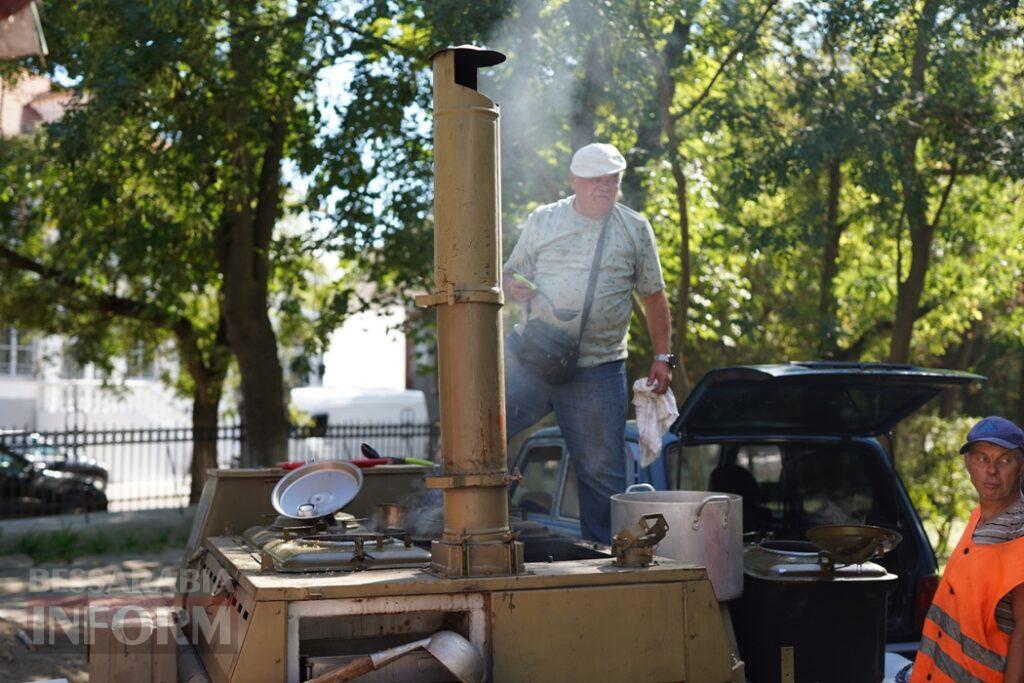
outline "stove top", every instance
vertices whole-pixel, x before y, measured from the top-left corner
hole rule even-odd
[[[430,552],[413,545],[407,532],[370,532],[342,527],[315,528],[306,533],[306,527],[277,528],[257,526],[246,530],[243,536],[252,549],[259,552],[262,570],[286,573],[306,573],[336,571],[357,571],[384,568],[407,568],[424,567],[430,563]]]

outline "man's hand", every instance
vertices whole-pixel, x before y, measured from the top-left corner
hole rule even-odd
[[[672,375],[671,370],[666,362],[657,360],[652,363],[647,380],[649,386],[658,383],[654,391],[657,394],[665,394],[669,389]]]
[[[525,302],[536,296],[536,290],[528,283],[518,279],[514,278],[514,273],[507,271],[503,275],[503,291],[514,301],[521,303]]]
[[[642,299],[643,307],[647,321],[647,325],[653,344],[653,349],[656,354],[668,353],[671,347],[671,336],[670,313],[664,290],[659,291]],[[663,361],[653,361],[648,376],[648,385],[658,382],[654,393],[665,394],[669,389],[672,373],[667,363]]]

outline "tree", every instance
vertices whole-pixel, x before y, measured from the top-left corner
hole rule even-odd
[[[318,80],[325,69],[350,53],[379,48],[387,41],[350,23],[331,2],[242,0],[122,2],[84,0],[51,6],[47,19],[52,50],[49,70],[62,76],[80,96],[76,107],[34,141],[34,160],[15,194],[26,209],[7,225],[7,266],[63,283],[51,292],[58,303],[88,293],[74,305],[97,316],[116,315],[159,327],[177,339],[179,353],[197,396],[217,407],[227,366],[223,349],[228,347],[239,368],[246,439],[245,462],[268,465],[286,455],[288,425],[285,387],[271,307],[283,315],[303,313],[288,302],[295,289],[273,291],[275,279],[302,270],[316,244],[301,235],[283,235],[278,224],[288,213],[319,208],[324,196],[302,191],[297,182],[340,154],[320,133],[321,109],[317,106]],[[322,307],[323,320],[304,329],[325,335],[345,306]],[[133,303],[114,311],[104,304],[112,295]],[[207,416],[196,424],[205,429],[211,422]]]

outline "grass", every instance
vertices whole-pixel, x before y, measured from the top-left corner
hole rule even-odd
[[[184,547],[187,540],[187,531],[174,532],[169,530],[162,530],[152,534],[142,535],[132,532],[114,535],[101,531],[66,530],[27,535],[20,538],[8,551],[28,555],[36,564],[59,561],[70,562],[75,559],[84,556],[154,552],[174,547]]]

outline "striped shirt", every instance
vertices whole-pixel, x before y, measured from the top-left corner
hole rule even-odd
[[[987,522],[978,524],[973,535],[973,542],[979,545],[987,545],[1011,541],[1024,537],[1024,495],[997,516]],[[1014,629],[1014,620],[1010,595],[1008,594],[1001,599],[996,608],[996,618],[997,624],[1001,630],[1007,633],[1012,633]]]

